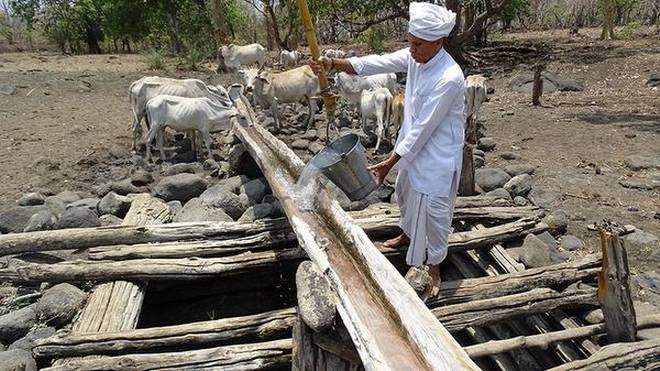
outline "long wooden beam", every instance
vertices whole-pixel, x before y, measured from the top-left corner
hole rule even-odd
[[[303,210],[292,197],[296,182],[302,171],[304,164],[288,147],[259,125],[243,126],[235,125],[234,131],[244,144],[268,180],[274,195],[278,198],[298,238],[299,243],[324,274],[338,298],[338,310],[367,370],[399,370],[404,369],[427,370],[474,370],[478,368],[449,333],[433,316],[398,272],[376,248],[364,232],[323,189],[317,194],[319,207],[315,212]]]
[[[648,371],[657,371],[660,367],[660,339],[654,339],[639,342],[621,343],[612,344],[604,347],[587,359],[570,362],[549,370],[550,371],[579,371],[602,370],[625,370]]]

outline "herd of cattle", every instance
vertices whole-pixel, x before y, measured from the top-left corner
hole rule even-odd
[[[137,150],[138,140],[143,137],[148,161],[151,156],[151,143],[157,139],[161,159],[165,160],[163,145],[163,131],[167,126],[172,130],[190,135],[194,143],[195,133],[200,134],[210,155],[211,133],[229,129],[235,120],[246,120],[232,104],[231,94],[222,85],[212,86],[196,79],[175,79],[150,76],[142,78],[130,84],[129,97],[133,112],[133,150]],[[282,104],[306,101],[309,111],[307,129],[311,127],[317,109],[317,100],[320,93],[318,78],[307,64],[295,67],[303,61],[304,55],[298,51],[282,51],[278,62],[285,71],[266,70],[266,49],[258,44],[239,46],[231,44],[220,49],[219,56],[225,65],[236,73],[241,83],[230,86],[230,91],[239,91],[250,98],[253,105],[258,105],[265,109],[270,109],[277,129],[282,128],[277,108]],[[363,131],[370,130],[369,122],[375,119],[377,140],[375,150],[379,149],[383,139],[392,140],[403,120],[404,98],[398,91],[396,75],[392,73],[361,77],[340,72],[333,77],[333,88],[351,109],[359,111]],[[482,102],[486,100],[485,78],[479,74],[466,78],[466,116],[475,116]],[[351,56],[342,50],[324,50],[323,55],[336,58]],[[145,136],[141,123],[144,118],[148,131]],[[393,130],[388,134],[390,125]]]

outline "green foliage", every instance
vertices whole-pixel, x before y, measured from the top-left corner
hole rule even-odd
[[[152,50],[147,50],[144,54],[148,68],[152,70],[165,70],[165,58],[162,52],[154,49],[150,49]]]
[[[358,35],[357,41],[361,43],[367,44],[369,52],[379,54],[385,52],[384,43],[384,34],[379,28],[375,27],[371,27]]]
[[[637,21],[627,23],[620,32],[620,37],[623,39],[630,40],[634,38],[634,37],[638,32],[641,26],[641,24]]]
[[[510,23],[517,18],[521,18],[525,16],[529,15],[529,0],[510,0],[505,2],[499,13],[500,17],[505,24],[509,24]]]

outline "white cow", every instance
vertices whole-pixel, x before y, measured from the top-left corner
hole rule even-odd
[[[471,75],[466,78],[465,103],[465,115],[466,119],[471,119],[477,122],[479,111],[482,104],[487,98],[487,85],[486,83],[487,79],[482,75]]]
[[[335,76],[335,85],[338,89],[341,96],[348,101],[350,106],[357,107],[360,101],[361,93],[365,90],[383,87],[389,90],[392,96],[396,95],[396,74],[392,73],[379,74],[363,77],[340,72]]]
[[[159,95],[168,95],[195,98],[200,97],[206,97],[215,101],[227,107],[231,106],[231,101],[225,88],[220,85],[216,86],[208,86],[200,80],[196,79],[186,79],[182,80],[155,76],[147,76],[133,82],[129,88],[129,98],[132,108],[134,121],[132,126],[133,134],[133,151],[137,146],[137,141],[142,135],[141,121],[146,115],[146,103],[151,99]],[[150,123],[147,117],[147,129],[149,129]]]
[[[223,60],[226,67],[234,71],[245,65],[257,64],[259,67],[263,67],[265,59],[266,49],[259,44],[255,43],[247,45],[241,46],[231,44],[222,46],[219,50],[219,55]]]
[[[296,50],[292,51],[282,50],[280,54],[280,64],[285,68],[292,67],[298,64],[302,59],[303,55],[300,51]]]
[[[307,125],[308,130],[313,122],[315,112],[317,111],[316,102],[311,98],[319,93],[319,83],[318,78],[314,73],[309,65],[305,65],[300,67],[279,73],[266,72],[260,71],[254,82],[254,96],[260,105],[265,108],[270,108],[275,121],[277,129],[281,128],[278,115],[278,105],[282,103],[295,103],[304,100],[307,102],[309,109],[309,117]]]
[[[345,58],[347,54],[343,51],[339,49],[324,49],[321,53],[322,56],[330,58]]]
[[[375,147],[375,151],[378,151],[382,138],[387,131],[390,119],[391,104],[393,96],[388,89],[382,87],[373,89],[362,91],[359,105],[362,124],[362,128],[366,133],[367,123],[370,118],[376,118],[376,130],[377,142]]]
[[[207,150],[210,155],[211,132],[230,129],[231,119],[241,116],[235,108],[222,105],[209,98],[194,98],[166,95],[159,95],[147,101],[146,108],[147,115],[151,124],[145,140],[146,144],[146,158],[149,162],[151,158],[151,143],[157,137],[161,159],[165,161],[166,157],[163,148],[163,131],[167,126],[173,130],[186,132],[197,131],[202,137]]]

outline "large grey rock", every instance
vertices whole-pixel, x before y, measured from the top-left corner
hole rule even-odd
[[[203,162],[202,167],[204,170],[211,171],[217,170],[220,166],[214,159],[208,158]]]
[[[619,181],[619,184],[626,188],[645,190],[653,190],[660,187],[660,180],[651,179],[646,177],[642,177],[640,178],[630,178]]]
[[[634,171],[638,171],[643,169],[647,169],[651,168],[660,169],[660,153],[656,154],[637,154],[629,156],[624,159],[624,164],[629,168]]]
[[[45,201],[46,197],[40,193],[36,192],[31,192],[33,193],[28,193],[23,195],[22,197],[17,200],[17,204],[20,206],[30,206],[41,205],[45,203]]]
[[[75,192],[66,190],[68,191],[63,191],[59,193],[54,196],[51,196],[46,199],[46,203],[47,202],[54,199],[59,201],[63,203],[64,205],[65,206],[73,202],[77,201],[81,199],[80,195]]]
[[[173,210],[175,214],[180,211],[183,207],[182,203],[181,202],[177,200],[175,200],[167,202],[167,205]]]
[[[514,197],[513,201],[516,206],[527,206],[531,203],[524,197],[520,196],[515,196],[517,197]]]
[[[297,300],[300,307],[299,311],[305,322],[316,331],[322,331],[331,327],[336,316],[335,298],[332,291],[322,273],[315,264],[310,261],[305,261],[299,265],[296,274],[296,282],[301,282],[297,295]]]
[[[119,195],[114,192],[110,192],[104,196],[98,204],[98,214],[103,215],[108,214],[123,218],[129,210],[132,200],[128,197]]]
[[[641,323],[641,318],[659,314],[660,312],[660,299],[657,295],[653,298],[651,298],[652,303],[636,301],[633,302],[637,319],[637,323]],[[643,340],[657,339],[660,338],[660,327],[652,327],[644,329],[638,329],[637,334],[638,339]]]
[[[570,256],[565,253],[558,250],[555,246],[551,246],[532,234],[528,234],[524,241],[523,246],[509,249],[507,251],[509,252],[528,268],[540,267],[559,263],[567,261]]]
[[[226,214],[224,210],[220,208],[216,208],[207,204],[199,198],[193,198],[187,202],[179,212],[178,211],[173,220],[175,222],[213,221],[230,222],[234,220],[230,216]]]
[[[31,353],[34,346],[35,340],[46,338],[52,336],[56,331],[56,329],[52,327],[39,327],[32,330],[25,336],[13,343],[8,347],[8,350],[13,350],[18,349],[27,351]]]
[[[42,210],[31,216],[26,225],[23,232],[28,232],[50,230],[56,229],[58,220],[56,216],[52,211],[48,210]]]
[[[113,182],[110,184],[110,188],[106,194],[109,192],[112,191],[119,195],[123,195],[124,196],[130,194],[137,193],[141,192],[140,188],[136,187],[132,182],[132,178],[127,178],[122,180]],[[101,197],[105,196],[105,194],[101,195],[97,194],[97,196]]]
[[[653,292],[660,293],[660,273],[653,271],[643,272],[638,274],[634,276],[634,282],[638,285],[643,289],[649,290]]]
[[[25,350],[19,349],[9,350],[11,351],[0,352],[0,370],[5,371],[36,371],[38,370],[36,362],[31,353]]]
[[[309,145],[309,151],[315,154],[319,153],[324,147],[323,144],[316,142],[314,142]]]
[[[55,327],[59,327],[69,322],[78,312],[84,303],[87,296],[87,294],[78,288],[68,283],[60,283],[46,290],[36,305],[35,310],[38,316],[46,323]]]
[[[520,155],[516,153],[508,151],[506,151],[499,154],[502,159],[509,160],[515,160],[520,158]]]
[[[305,139],[300,139],[293,141],[291,144],[291,148],[296,149],[308,149],[310,144],[310,141]]]
[[[644,84],[650,87],[660,87],[660,73],[654,73],[650,75],[649,80]]]
[[[534,173],[535,169],[536,168],[532,165],[528,164],[510,164],[512,165],[507,165],[504,169],[504,171],[513,177],[518,176],[516,175],[527,174],[531,175]]]
[[[57,229],[78,228],[86,228],[97,227],[101,225],[99,218],[96,212],[84,207],[67,208],[61,215],[57,224]]]
[[[481,168],[476,170],[475,171],[475,181],[478,186],[483,190],[487,192],[501,187],[505,185],[511,178],[504,170],[497,168]]]
[[[99,218],[102,227],[103,226],[110,226],[121,225],[123,221],[124,220],[114,215],[108,214],[104,214],[106,215],[101,215]]]
[[[553,247],[557,247],[557,241],[549,232],[545,231],[544,232],[537,234],[536,233],[536,237],[545,243],[549,246]]]
[[[13,85],[5,83],[0,83],[0,95],[12,95],[16,94],[16,87]]]
[[[221,209],[234,220],[240,218],[249,206],[249,202],[247,198],[243,198],[231,192],[226,185],[216,185],[209,188],[200,195],[200,199],[210,206],[217,209]]]
[[[259,202],[268,192],[269,188],[268,184],[265,178],[259,178],[250,181],[242,185],[240,188],[240,192],[246,194],[250,200],[251,204],[255,204]]]
[[[512,200],[511,194],[505,189],[503,188],[498,188],[493,190],[486,193],[485,196],[495,197],[505,199],[511,202]]]
[[[548,231],[555,236],[560,235],[566,232],[569,221],[568,215],[563,209],[559,209],[554,211],[550,214],[543,218],[542,221],[548,225],[549,227]]]
[[[163,174],[167,176],[171,176],[179,174],[186,173],[194,174],[200,166],[196,163],[178,163],[168,167],[164,170]]]
[[[634,232],[623,236],[623,241],[629,252],[634,252],[644,257],[648,261],[660,262],[660,241],[657,236],[641,230],[637,230]]]
[[[495,149],[497,143],[496,142],[493,138],[488,137],[484,137],[480,139],[479,139],[477,147],[480,150],[487,152],[491,151]]]
[[[558,205],[561,200],[562,194],[559,192],[553,190],[542,188],[537,185],[529,192],[528,198],[533,204],[539,207],[546,209],[551,209]]]
[[[229,153],[228,160],[231,170],[235,174],[242,174],[247,176],[251,178],[262,176],[261,170],[251,156],[247,151],[243,144],[240,144],[233,146]]]
[[[505,184],[503,188],[509,192],[513,196],[523,196],[527,194],[531,191],[532,185],[532,179],[530,175],[526,174],[522,174],[513,177]]]
[[[136,186],[145,186],[153,182],[154,180],[152,174],[146,171],[142,170],[138,170],[131,175],[131,183]]]
[[[249,207],[245,212],[238,220],[238,222],[243,222],[245,223],[254,222],[255,220],[267,218],[271,216],[273,212],[273,206],[268,203],[260,203],[262,204],[257,204]]]
[[[218,181],[215,186],[220,186],[233,193],[239,194],[241,185],[246,183],[250,180],[247,176],[243,175],[237,175]]]
[[[560,246],[565,250],[570,251],[574,251],[582,249],[585,245],[580,239],[572,235],[566,235],[561,238],[560,242]]]
[[[98,204],[101,200],[98,198],[84,198],[77,201],[75,201],[67,205],[66,205],[65,209],[76,208],[85,208],[90,210],[98,214]]]
[[[187,173],[183,173],[163,178],[157,185],[154,190],[154,194],[158,197],[166,201],[178,200],[182,202],[186,202],[191,199],[200,195],[207,187],[207,181],[196,175]]]
[[[586,313],[583,317],[583,318],[587,323],[592,324],[596,324],[600,323],[604,321],[604,317],[603,313],[601,309],[593,309]]]
[[[0,316],[0,341],[8,343],[14,342],[27,334],[37,321],[37,314],[35,310],[36,303],[11,312],[4,315]]]
[[[0,233],[18,233],[23,232],[31,217],[35,214],[42,211],[50,211],[49,207],[45,205],[40,205],[36,206],[21,206],[10,208],[0,213]]]

